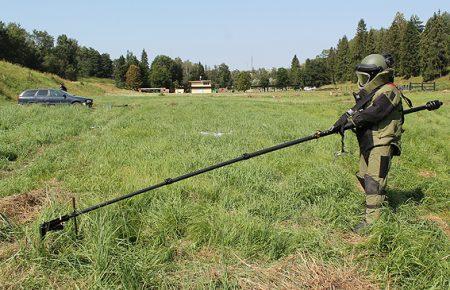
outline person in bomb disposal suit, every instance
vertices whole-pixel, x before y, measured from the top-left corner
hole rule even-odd
[[[365,217],[354,229],[355,232],[361,232],[379,218],[382,206],[386,199],[385,191],[387,178],[393,156],[399,156],[401,152],[401,141],[403,118],[402,98],[411,107],[411,101],[405,97],[393,82],[394,78],[393,59],[390,55],[371,54],[363,59],[355,69],[360,90],[355,96],[356,105],[344,114],[340,118],[333,126],[342,131],[345,126],[350,123],[354,124],[360,150],[359,170],[356,175],[366,194]]]

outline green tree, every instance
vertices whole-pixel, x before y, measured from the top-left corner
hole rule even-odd
[[[183,87],[183,62],[178,56],[173,62],[171,70],[171,76],[174,86],[174,87],[179,88]]]
[[[124,88],[126,84],[126,73],[128,69],[124,56],[121,56],[113,62],[113,67],[114,67],[113,71],[115,83],[118,88]]]
[[[427,22],[424,31],[421,36],[420,47],[420,53],[421,69],[422,75],[425,81],[432,80],[447,73],[447,67],[449,63],[449,48],[450,22],[448,13],[441,14],[439,11],[433,15]]]
[[[418,25],[419,21],[417,16],[412,16],[407,25],[402,43],[401,50],[402,59],[401,60],[401,66],[403,69],[403,74],[406,78],[410,78],[412,76],[418,76],[420,73],[420,57],[419,53],[420,45],[420,26]]]
[[[387,51],[383,51],[392,55],[396,64],[396,75],[403,75],[403,69],[402,65],[403,61],[402,60],[403,56],[400,49],[402,47],[402,43],[404,36],[406,30],[407,22],[402,13],[397,12],[391,25],[389,29],[385,39],[387,47]]]
[[[300,62],[295,54],[291,62],[290,77],[290,84],[296,87],[300,87],[302,84],[302,78]]]
[[[220,88],[227,88],[231,87],[231,74],[230,70],[226,64],[222,63],[220,65],[213,70],[210,71],[212,72],[207,74],[211,76],[211,81]]]
[[[45,31],[34,30],[30,34],[19,25],[14,23],[5,24],[0,21],[0,58],[15,63],[34,69],[54,73],[64,78],[74,80],[79,76],[111,77],[112,73],[112,62],[108,54],[101,54],[93,48],[89,48],[79,47],[77,41],[66,36],[62,35],[57,38],[56,45],[53,37]]]
[[[172,73],[174,64],[174,61],[170,57],[163,55],[156,56],[151,65],[150,72],[150,80],[151,86],[156,87],[162,87],[172,89],[174,85],[172,77]]]
[[[103,53],[102,55],[101,53],[100,66],[101,66],[99,70],[98,77],[107,78],[111,78],[113,74],[113,63],[109,54],[107,53]]]
[[[0,21],[0,59],[7,60],[11,59],[10,58],[10,54],[11,44],[6,26],[3,22]]]
[[[126,63],[129,68],[130,65],[134,65],[139,66],[139,62],[137,58],[131,51],[127,51],[125,58]]]
[[[25,29],[23,29],[20,25],[13,23],[9,23],[6,27],[7,39],[8,47],[6,52],[8,61],[26,66],[34,69],[38,69],[40,65],[39,60],[39,54],[30,36]]]
[[[384,28],[379,29],[381,30],[376,31],[374,36],[375,40],[375,49],[376,53],[388,53],[389,49],[387,40],[388,30]]]
[[[148,87],[150,84],[149,76],[150,74],[150,70],[149,65],[147,52],[143,48],[141,55],[141,59],[139,63],[140,73],[141,71],[142,86],[144,87]]]
[[[77,54],[78,76],[89,77],[93,76],[100,77],[101,75],[102,58],[100,53],[96,50],[92,48],[81,47],[77,52]]]
[[[355,67],[366,55],[367,54],[366,49],[368,35],[365,21],[362,18],[358,23],[357,27],[357,31],[355,36],[353,40],[351,52],[352,52],[352,63],[351,68]]]
[[[241,91],[245,91],[251,88],[251,76],[249,72],[241,71],[236,75],[235,82],[234,80],[236,90]]]
[[[183,86],[185,89],[189,89],[190,85],[189,81],[192,79],[191,74],[193,70],[193,63],[188,60],[182,62],[182,71],[183,77],[182,82]]]
[[[341,82],[346,81],[353,79],[353,69],[351,66],[350,50],[348,40],[344,34],[344,37],[340,39],[337,46],[336,59],[336,77],[337,81]]]
[[[276,78],[276,83],[277,87],[282,88],[284,88],[288,86],[289,84],[289,73],[287,69],[283,68],[279,68],[277,69]]]
[[[39,69],[45,71],[49,71],[47,67],[45,67],[45,58],[49,55],[50,55],[54,46],[54,38],[45,31],[43,31],[33,30],[33,32],[31,36],[31,38],[37,50],[37,60],[39,64]]]
[[[79,47],[77,41],[74,39],[69,38],[65,35],[60,35],[57,39],[56,45],[52,52],[53,56],[57,61],[52,69],[54,70],[53,72],[66,79],[73,80],[77,80],[78,68],[77,54]]]
[[[231,86],[231,73],[228,66],[224,63],[223,63],[218,66],[217,71],[216,82],[220,88],[230,88]]]
[[[412,21],[415,27],[416,27],[419,32],[420,33],[422,33],[424,31],[425,25],[424,27],[423,23],[417,15],[412,15],[410,19],[411,23]]]
[[[140,70],[138,66],[133,64],[131,65],[130,65],[126,73],[126,83],[127,87],[133,90],[137,90],[142,86],[142,82]]]
[[[191,81],[203,79],[203,80],[206,79],[206,75],[204,66],[199,62],[199,63],[193,65],[193,67],[190,74],[190,79]]]
[[[335,50],[332,46],[327,52],[326,59],[326,63],[330,81],[334,84],[336,84],[336,73],[337,63],[336,48]]]
[[[259,85],[263,87],[263,88],[265,92],[266,88],[270,85],[270,79],[269,74],[266,69],[260,69],[259,72]]]
[[[328,69],[327,64],[327,59],[324,51],[322,54],[314,59],[308,59],[305,61],[303,74],[304,76],[304,82],[305,86],[319,87],[326,84],[330,84],[330,78]]]
[[[380,53],[381,52],[377,50],[376,43],[376,30],[374,29],[370,29],[367,35],[366,44],[365,46],[366,50],[366,55],[378,53]]]

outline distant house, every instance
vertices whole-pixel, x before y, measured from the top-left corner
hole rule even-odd
[[[178,94],[183,94],[184,93],[184,89],[180,88],[182,89],[179,88],[177,89],[175,89],[175,93]]]
[[[200,80],[196,81],[190,81],[191,89],[191,93],[196,94],[208,93],[212,93],[212,88],[211,81],[209,80]]]

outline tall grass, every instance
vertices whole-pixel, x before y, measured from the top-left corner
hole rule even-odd
[[[357,145],[354,137],[348,137],[347,145],[351,154],[338,158],[333,155],[339,148],[339,137],[330,137],[273,153],[187,180],[80,217],[80,237],[76,240],[70,223],[65,231],[49,234],[43,243],[38,240],[37,229],[40,222],[71,210],[68,197],[76,196],[79,207],[87,206],[180,174],[255,150],[327,128],[349,104],[346,97],[331,97],[323,93],[292,94],[278,98],[266,95],[208,97],[198,96],[107,97],[98,98],[95,109],[64,107],[18,106],[10,103],[0,107],[0,149],[17,155],[16,161],[0,158],[0,197],[8,196],[45,188],[50,200],[33,223],[18,226],[21,230],[12,235],[21,245],[14,258],[0,260],[2,271],[10,275],[24,288],[54,287],[105,288],[123,287],[127,289],[161,287],[168,288],[232,288],[240,285],[237,273],[243,260],[262,265],[269,265],[301,252],[325,263],[354,265],[375,284],[413,289],[424,288],[448,289],[450,271],[448,267],[449,241],[443,225],[425,218],[431,214],[448,225],[449,178],[448,105],[435,112],[422,112],[407,117],[402,156],[395,159],[389,182],[389,193],[392,203],[368,238],[355,244],[349,241],[350,230],[362,217],[364,197],[356,187]],[[412,94],[418,105],[436,96]],[[202,131],[227,133],[220,137],[201,135]],[[112,107],[105,104],[121,104],[125,102],[133,105],[126,107]],[[10,279],[0,278],[0,283],[13,286]],[[444,92],[443,98],[447,103],[450,95]]]

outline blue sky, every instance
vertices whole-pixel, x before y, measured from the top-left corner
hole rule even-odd
[[[140,56],[141,50],[145,48],[151,60],[155,55],[163,54],[209,65],[219,64],[225,62],[233,69],[250,69],[252,56],[254,67],[269,67],[289,66],[293,55],[297,54],[301,61],[315,57],[324,49],[335,45],[339,38],[345,35],[353,37],[359,19],[364,18],[369,28],[389,27],[396,12],[400,11],[408,18],[415,13],[423,20],[427,20],[436,10],[448,11],[449,5],[447,1],[428,0],[426,1],[388,0],[368,1],[315,1],[271,0],[185,1],[145,1],[61,0],[57,1],[43,0],[36,1],[0,0],[0,21],[19,23],[28,30],[36,29],[45,30],[54,36],[65,34],[78,40],[81,45],[93,47],[101,52],[108,52],[115,58],[129,50]]]

